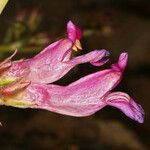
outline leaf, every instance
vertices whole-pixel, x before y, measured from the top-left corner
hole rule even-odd
[[[9,0],[0,0],[0,14],[1,14],[8,1]]]

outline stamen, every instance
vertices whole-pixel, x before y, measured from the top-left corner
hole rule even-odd
[[[75,42],[75,43],[72,49],[75,51],[82,50],[82,46],[81,45],[80,40],[77,39]]]

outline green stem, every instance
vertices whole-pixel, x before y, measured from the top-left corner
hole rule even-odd
[[[22,48],[18,49],[18,52],[25,53],[32,53],[41,51],[43,48],[43,47],[36,46],[38,47],[34,46],[30,46],[26,47],[20,47]],[[8,45],[7,46],[5,45],[1,45],[0,48],[0,53],[10,53],[14,52],[15,49]]]

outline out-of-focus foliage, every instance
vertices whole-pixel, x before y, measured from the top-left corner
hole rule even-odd
[[[34,49],[39,50],[42,46],[47,44],[49,42],[49,38],[47,33],[43,31],[41,32],[39,32],[39,27],[42,22],[42,14],[39,10],[38,8],[33,8],[33,9],[29,11],[27,10],[22,10],[18,12],[17,13],[15,17],[13,22],[10,25],[6,31],[5,35],[4,36],[3,45],[0,46],[1,51],[8,52],[15,49],[24,49],[21,51],[25,52],[29,52],[29,50]],[[32,52],[31,50],[30,52]]]

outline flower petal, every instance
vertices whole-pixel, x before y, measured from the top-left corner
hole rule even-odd
[[[118,63],[112,65],[112,67],[115,71],[116,70],[123,72],[124,71],[127,64],[128,59],[128,55],[125,51],[124,53],[121,53],[121,55],[119,57]]]
[[[69,51],[71,52],[71,49],[73,45],[72,41],[69,39],[62,39],[60,40],[55,42],[51,44],[47,47],[34,57],[32,61],[36,62],[37,61],[40,59],[40,61],[44,61],[45,62],[44,60],[46,59],[48,62],[48,60],[51,61],[52,59],[56,61],[61,61],[63,58],[65,53]],[[71,53],[70,54],[71,56]]]
[[[126,115],[132,119],[139,122],[139,123],[143,123],[144,121],[144,111],[141,106],[134,101],[128,94],[121,92],[114,92],[109,94],[104,98],[107,105],[113,106],[119,109]]]
[[[79,29],[81,28],[79,28],[71,21],[70,20],[67,24],[67,30],[68,38],[72,40],[73,43],[75,43],[78,38],[79,41],[82,35],[82,31]]]
[[[78,28],[75,24],[74,25],[72,21],[69,21],[67,25],[67,30],[68,38],[72,40],[73,44],[74,44],[72,49],[76,51],[79,49],[81,50],[82,48],[80,41],[80,39],[82,36],[82,30],[81,32],[80,28]]]
[[[122,74],[122,70],[119,71],[119,68],[121,68],[120,63],[123,61],[125,65],[127,60],[125,56],[124,59],[121,59],[123,55],[122,53],[119,58],[119,60],[115,65],[115,66],[119,67],[114,69],[114,68],[101,71],[92,74],[84,77],[65,87],[50,84],[48,85],[31,83],[22,94],[18,94],[18,97],[15,97],[15,100],[22,100],[24,105],[26,101],[28,105],[28,103],[32,103],[33,105],[27,107],[46,109],[50,111],[52,111],[63,114],[75,116],[86,116],[94,113],[99,110],[105,106],[106,106],[106,102],[104,100],[105,95],[108,93],[120,82]],[[9,102],[11,101],[10,99]],[[8,103],[11,104],[13,103]]]
[[[55,81],[56,81],[62,77],[77,64],[89,62],[93,65],[98,66],[102,65],[108,61],[108,59],[104,59],[105,57],[109,55],[109,53],[105,50],[95,50],[89,53],[75,58],[71,60],[70,60],[72,48],[73,48],[75,40],[79,40],[81,36],[81,33],[79,29],[70,21],[67,26],[68,38],[69,39],[62,39],[58,41],[53,43],[47,47],[41,52],[34,57],[33,58],[19,61],[12,62],[6,64],[5,62],[11,61],[10,60],[15,53],[10,57],[7,59],[2,63],[0,65],[2,65],[1,69],[2,71],[6,69],[1,76],[1,79],[3,79],[3,82],[7,77],[7,80],[16,80],[21,77],[22,79],[23,75],[29,83],[29,81],[43,83],[51,83]]]
[[[30,63],[30,72],[31,70],[29,77],[34,82],[49,83],[53,82],[59,79],[66,73],[70,70],[69,68],[67,72],[66,68],[67,70],[67,66],[61,61],[67,61],[70,59],[72,43],[69,39],[65,39],[60,41],[54,46],[51,47],[51,45],[44,50],[45,52],[42,53],[34,58]],[[66,70],[66,72],[64,71]]]
[[[144,112],[141,106],[136,103],[133,99],[126,94],[121,92],[117,92],[111,93],[110,92],[120,81],[122,73],[125,68],[127,61],[127,53],[121,54],[117,63],[112,65],[112,69],[108,69],[103,71],[100,71],[84,77],[77,81],[67,86],[61,86],[50,84],[48,85],[36,83],[32,83],[28,85],[23,91],[17,93],[13,96],[8,95],[4,95],[3,100],[0,100],[1,104],[23,108],[29,107],[34,108],[44,109],[62,114],[81,117],[90,115],[101,109],[107,105],[116,107],[126,114],[129,117],[141,123],[144,121]]]
[[[20,61],[7,62],[7,64],[5,68],[3,70],[0,75],[0,80],[5,81],[5,80],[9,81],[13,81],[17,80],[21,78],[26,78],[27,80],[27,75],[29,74],[30,70],[29,66],[27,62],[27,60],[18,60]],[[7,66],[8,64],[8,68]]]
[[[122,76],[122,70],[125,69],[125,64],[127,63],[127,53],[122,53],[119,58],[118,62],[115,64],[113,64],[111,69],[107,69],[102,71],[99,71],[95,73],[88,75],[72,83],[68,86],[71,90],[72,91],[78,91],[76,95],[75,96],[79,95],[77,94],[82,95],[84,93],[83,91],[85,90],[85,93],[88,92],[90,97],[94,92],[96,97],[97,95],[97,98],[95,99],[102,97],[108,92],[112,90],[112,89],[118,85],[121,80]],[[123,64],[124,68],[121,67],[123,66],[119,64]],[[80,93],[80,94],[78,93],[79,91]],[[125,55],[126,57],[124,57]]]
[[[78,64],[89,62],[93,65],[98,66],[100,66],[104,64],[108,59],[105,57],[109,56],[109,52],[105,50],[94,50],[90,52],[84,55],[83,55],[76,57],[66,63],[70,63],[74,65],[74,66]]]
[[[5,95],[7,96],[3,97],[3,101],[0,101],[0,103],[4,105],[22,108],[29,108],[46,109],[46,110],[58,113],[72,116],[76,116],[80,117],[84,116],[88,116],[94,113],[102,108],[106,105],[105,103],[99,100],[98,103],[96,103],[92,102],[92,98],[90,102],[88,102],[88,100],[85,96],[85,100],[83,99],[74,99],[72,96],[73,92],[71,93],[70,94],[67,88],[66,90],[66,87],[49,84],[50,85],[32,83],[23,91],[19,92],[14,95]]]
[[[55,59],[54,58],[50,60],[49,61],[49,57],[43,57],[45,58],[41,60],[39,59],[33,63],[31,64],[31,68],[29,78],[33,82],[46,83],[50,83],[55,81],[61,78],[62,77],[70,70],[76,65],[83,63],[90,62],[94,64],[94,61],[96,64],[96,61],[100,65],[104,64],[106,61],[103,60],[107,55],[108,57],[108,52],[105,50],[100,50],[102,51],[96,50],[89,53],[75,58],[69,61],[66,61],[66,59],[63,59],[63,61],[58,61],[56,60],[58,57]],[[102,58],[102,61],[101,60]]]

